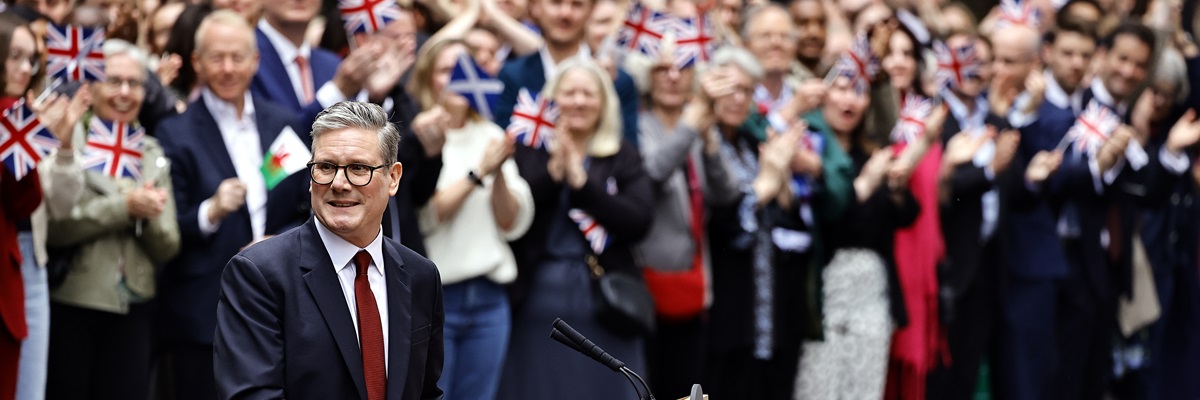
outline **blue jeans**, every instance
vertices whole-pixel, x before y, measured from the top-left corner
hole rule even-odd
[[[47,369],[49,342],[49,291],[46,269],[38,266],[35,258],[33,238],[29,232],[23,232],[18,235],[23,261],[21,266],[25,293],[26,321],[29,335],[22,341],[18,370],[18,377],[16,399],[29,400],[44,400],[46,389]]]
[[[445,323],[444,328],[444,366],[439,385],[444,391],[446,400],[490,400],[496,397],[510,335],[511,319],[507,295],[503,286],[482,277],[444,286]]]

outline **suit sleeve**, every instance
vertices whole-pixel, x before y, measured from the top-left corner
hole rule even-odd
[[[421,399],[436,400],[443,400],[444,392],[438,385],[444,362],[444,306],[442,285],[440,275],[433,274],[435,281],[433,285],[435,294],[433,301],[432,327],[425,367],[425,373],[422,390]]]
[[[229,261],[222,275],[219,300],[216,311],[217,319],[214,341],[214,369],[218,397],[224,399],[282,399],[284,395],[285,379],[284,362],[284,340],[280,310],[281,301],[275,298],[268,282],[255,262],[239,254]]]
[[[498,78],[503,82],[504,88],[500,95],[493,112],[494,122],[504,130],[508,127],[516,101],[518,92],[522,87],[518,78],[520,72],[514,71],[516,64],[510,62],[505,64],[501,70]],[[542,88],[529,88],[531,93],[538,93]]]
[[[638,136],[638,91],[631,77],[623,71],[619,71],[615,86],[620,101],[624,138],[627,141],[636,149],[639,145]],[[506,128],[507,124],[501,126]]]
[[[180,237],[185,241],[207,243],[210,237],[201,228],[199,222],[199,212],[200,204],[212,194],[195,193],[196,189],[193,187],[194,175],[197,171],[194,162],[194,157],[183,149],[174,136],[167,136],[160,141],[164,154],[171,162],[170,170],[172,199],[176,212],[176,224]],[[180,119],[172,119],[164,122],[164,125],[181,121]],[[178,132],[182,134],[191,132]]]

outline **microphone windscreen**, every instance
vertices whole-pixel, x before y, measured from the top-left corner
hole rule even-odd
[[[578,346],[575,342],[565,336],[562,332],[557,329],[552,329],[550,336],[553,339],[581,353],[584,353],[583,349]]]

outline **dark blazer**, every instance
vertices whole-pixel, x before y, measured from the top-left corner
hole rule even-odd
[[[300,124],[310,126],[319,112],[324,108],[315,100],[306,106],[301,104],[287,74],[284,62],[270,41],[261,30],[256,29],[257,44],[260,54],[259,67],[250,87],[252,93],[286,108],[296,115]],[[331,81],[340,64],[341,60],[337,55],[327,50],[312,47],[309,63],[313,79],[313,87],[314,95],[327,82]]]
[[[367,399],[361,353],[355,328],[334,267],[317,231],[315,219],[311,219],[304,225],[262,242],[234,256],[229,262],[222,276],[220,301],[217,306],[214,365],[218,396],[223,399]],[[387,400],[440,399],[443,393],[437,386],[443,364],[443,302],[440,277],[434,263],[390,239],[383,239],[388,309],[388,359]]]
[[[624,142],[614,156],[592,159],[587,172],[589,178],[583,187],[570,193],[569,200],[571,206],[586,211],[607,230],[610,240],[609,246],[598,258],[599,264],[611,271],[624,271],[639,279],[642,275],[632,256],[632,249],[649,231],[654,203],[653,187],[640,156],[630,144]],[[510,288],[510,301],[514,310],[518,309],[526,297],[536,271],[544,258],[551,224],[562,215],[557,213],[564,184],[553,182],[546,168],[550,156],[547,152],[517,145],[514,157],[521,175],[529,184],[537,211],[527,233],[520,239],[511,243],[518,266],[518,276]],[[608,193],[606,186],[610,178],[616,183],[617,191],[615,195]]]
[[[506,62],[499,73],[499,78],[505,85],[494,110],[494,117],[496,124],[503,128],[509,125],[513,109],[520,89],[525,88],[531,93],[536,94],[540,92],[546,84],[545,72],[540,53],[535,53]],[[638,92],[632,77],[622,70],[618,68],[618,74],[613,83],[620,102],[623,132],[623,138],[637,148],[638,144],[638,126],[637,122],[638,104]]]
[[[171,173],[182,244],[179,255],[161,274],[159,296],[163,309],[162,320],[168,337],[195,343],[210,344],[215,323],[213,308],[216,303],[222,267],[234,254],[253,240],[250,215],[245,206],[223,219],[216,233],[206,236],[201,233],[198,221],[198,210],[201,203],[215,194],[220,182],[237,174],[216,122],[203,101],[199,99],[189,106],[185,113],[166,120],[160,126],[160,140],[166,156],[172,161]],[[267,193],[265,235],[278,234],[303,223],[311,215],[307,173],[298,171]],[[261,148],[265,152],[285,126],[291,126],[291,113],[257,96],[252,95]],[[309,136],[293,126],[303,141]]]
[[[42,192],[38,175],[36,170],[31,170],[21,181],[16,181],[5,165],[0,164],[0,192],[5,193],[0,201],[0,328],[18,342],[27,335],[25,310],[25,298],[21,267],[22,256],[18,240],[18,222],[29,219],[42,200]]]

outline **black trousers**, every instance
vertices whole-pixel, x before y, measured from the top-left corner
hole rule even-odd
[[[1087,274],[1108,274],[1108,265],[1085,265],[1082,261],[1082,250],[1077,242],[1068,242],[1064,247],[1071,267],[1059,295],[1058,349],[1060,358],[1056,398],[1066,400],[1082,399],[1086,400],[1103,398],[1111,384],[1113,342],[1117,329],[1116,323],[1117,301],[1114,291],[1109,287],[1096,287],[1088,281]]]
[[[214,349],[212,345],[191,343],[168,343],[165,348],[165,368],[163,373],[170,377],[172,386],[165,391],[172,394],[174,400],[208,400],[217,399],[213,361]]]
[[[717,355],[710,355],[705,375],[705,379],[702,383],[705,393],[714,399],[779,400],[790,400],[793,396],[798,369],[800,351],[798,346],[789,346],[789,348],[775,348],[771,360],[758,360],[753,357],[753,349],[749,346],[740,351],[733,351]]]
[[[675,399],[688,396],[693,384],[701,383],[706,359],[706,338],[707,322],[703,314],[692,319],[680,321],[666,321],[659,319],[655,334],[647,342],[647,362],[649,383],[656,398]]]
[[[150,306],[142,304],[131,305],[128,314],[124,315],[73,306],[51,301],[51,323],[48,362],[47,399],[54,400],[123,399],[147,399],[150,386],[151,318]]]
[[[1000,309],[1000,269],[996,259],[996,247],[994,239],[983,250],[975,277],[966,291],[956,300],[953,321],[947,328],[947,342],[951,360],[950,365],[940,367],[930,374],[927,395],[929,399],[962,400],[973,399],[976,388],[979,384],[978,377],[981,364],[997,348],[995,331],[999,327]]]

